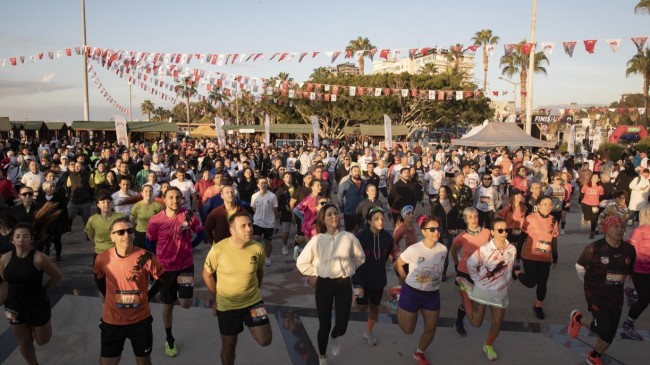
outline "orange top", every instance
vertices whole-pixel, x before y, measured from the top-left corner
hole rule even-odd
[[[558,224],[550,214],[545,218],[541,216],[537,211],[526,217],[522,229],[527,235],[524,247],[522,251],[522,258],[533,261],[546,262],[552,262],[552,240],[557,237],[559,232],[558,228]]]
[[[477,235],[472,235],[464,231],[455,238],[452,245],[460,248],[460,253],[461,255],[458,266],[458,270],[466,274],[470,274],[467,268],[467,260],[473,253],[473,252],[484,244],[490,241],[491,234],[489,230],[483,227]]]

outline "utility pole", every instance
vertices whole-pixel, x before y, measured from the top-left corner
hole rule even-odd
[[[132,114],[132,82],[130,81],[128,82],[129,90],[129,120],[130,122],[133,121]]]
[[[532,0],[532,8],[531,31],[531,37],[530,41],[533,46],[530,53],[528,72],[528,81],[526,91],[527,96],[526,109],[526,117],[525,130],[527,134],[531,135],[532,131],[532,116],[533,94],[534,75],[535,73],[534,67],[535,61],[535,39],[536,17],[537,0]]]
[[[89,107],[88,84],[87,56],[86,53],[86,39],[85,4],[85,0],[81,0],[82,20],[82,56],[83,78],[83,97],[84,117],[84,121],[89,121]]]

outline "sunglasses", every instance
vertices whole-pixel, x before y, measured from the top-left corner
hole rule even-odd
[[[497,233],[501,234],[505,232],[507,232],[507,229],[494,229],[494,231],[499,232]]]
[[[20,195],[24,197],[31,197],[35,194],[32,192],[27,192],[25,193],[21,193]]]
[[[318,203],[319,206],[323,206],[327,204],[327,202],[325,201],[321,202]]]
[[[119,236],[124,236],[124,234],[134,235],[135,229],[133,228],[128,228],[126,229],[122,229],[112,232],[112,234],[116,234]]]
[[[490,178],[484,178],[483,181],[492,181],[492,179]]]
[[[428,228],[423,228],[423,231],[429,231],[431,233],[438,232],[442,233],[444,230],[444,228],[442,227],[426,227]]]

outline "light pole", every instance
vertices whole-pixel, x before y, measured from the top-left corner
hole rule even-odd
[[[84,84],[83,93],[84,122],[89,120],[89,107],[88,84],[87,56],[86,53],[86,41],[85,18],[85,0],[81,0],[82,20],[82,56],[83,78],[83,86]]]
[[[528,74],[526,111],[526,117],[525,130],[527,134],[531,135],[532,131],[532,112],[533,90],[533,85],[535,70],[534,71],[535,49],[535,39],[536,17],[537,0],[532,0],[532,8],[531,31],[531,37],[530,41],[533,46],[532,47],[529,58]]]
[[[521,84],[520,83],[514,82],[508,79],[506,79],[500,76],[499,79],[500,79],[509,83],[513,85],[514,89],[513,96],[513,114],[516,115],[516,94],[517,86]]]
[[[129,90],[129,121],[133,121],[132,114],[132,82],[130,81],[128,82]]]

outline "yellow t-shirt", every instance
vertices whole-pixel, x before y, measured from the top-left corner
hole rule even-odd
[[[157,202],[148,203],[144,201],[140,201],[133,205],[131,212],[131,221],[137,219],[136,231],[141,232],[146,232],[148,223],[151,217],[163,210],[162,205]]]
[[[89,237],[93,239],[95,244],[95,253],[99,254],[115,246],[114,245],[110,238],[110,227],[114,220],[125,216],[121,213],[113,212],[111,216],[105,219],[98,213],[93,215],[88,219],[85,230]]]
[[[246,308],[262,300],[257,277],[257,271],[264,269],[264,260],[265,256],[263,246],[255,241],[249,241],[241,250],[230,243],[229,237],[212,246],[206,258],[204,268],[209,274],[216,273],[217,280],[216,295],[217,310],[226,311]]]

